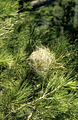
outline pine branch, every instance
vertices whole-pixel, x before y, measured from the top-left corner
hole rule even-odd
[[[8,33],[13,32],[13,30],[0,34],[0,37],[6,35]]]
[[[31,112],[27,119],[27,120],[31,120],[31,119],[33,112]]]
[[[4,118],[4,120],[12,113],[16,113],[18,111],[24,108],[25,107],[30,105],[33,106],[37,102],[43,99],[47,99],[47,96],[48,96],[54,93],[56,91],[61,88],[63,85],[60,85],[52,91],[51,92],[47,93],[47,91],[43,94],[43,96],[35,100],[27,103],[27,104],[23,104],[23,105],[21,105],[21,107],[17,108],[16,110],[12,110],[9,114],[6,115],[6,117]],[[30,113],[30,115],[29,115],[27,120],[30,120],[30,118],[32,117],[32,113]],[[52,98],[50,98],[52,100]],[[49,99],[49,98],[48,98]],[[33,108],[33,107],[32,107]]]

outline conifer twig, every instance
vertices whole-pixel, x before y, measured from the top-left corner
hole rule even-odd
[[[1,34],[0,33],[0,37],[8,33],[14,31],[12,30]]]
[[[49,95],[53,93],[57,90],[63,86],[61,85],[60,85],[52,91],[48,93],[47,94],[47,90],[43,95],[43,96],[33,101],[26,104],[24,104],[19,108],[15,110],[13,110],[7,115],[6,116],[4,119],[5,120],[13,111],[13,113],[18,111],[23,108],[31,104],[33,104],[42,99],[44,99]],[[27,120],[31,120],[30,119],[32,115],[33,114],[30,114]]]
[[[28,117],[27,120],[30,120],[32,116],[32,112],[31,112]]]

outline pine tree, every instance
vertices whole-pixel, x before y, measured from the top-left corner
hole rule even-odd
[[[78,63],[78,39],[76,27],[73,26],[72,22],[73,20],[75,25],[76,25],[74,20],[76,16],[74,16],[73,11],[77,12],[75,8],[74,1],[70,0],[64,1],[66,0],[60,0],[56,1],[52,4],[45,6],[45,5],[40,7],[34,11],[33,8],[31,11],[26,10],[22,12],[18,13],[19,5],[19,1],[13,0],[4,0],[6,1],[1,0],[0,3],[0,41],[0,120],[78,120],[78,79],[77,81],[78,75],[77,71]],[[31,8],[31,1],[27,2],[24,2],[23,7]],[[71,33],[73,28],[74,34]],[[69,18],[67,17],[69,14]]]

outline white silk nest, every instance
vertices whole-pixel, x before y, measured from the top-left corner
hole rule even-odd
[[[29,62],[30,68],[32,68],[36,73],[40,75],[44,75],[47,74],[47,73],[49,70],[52,64],[55,63],[55,57],[54,53],[51,53],[50,50],[44,47],[45,48],[40,48],[38,47],[35,52],[34,50],[32,53],[29,57]]]

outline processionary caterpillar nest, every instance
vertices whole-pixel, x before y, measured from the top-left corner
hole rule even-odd
[[[34,51],[33,51],[31,55],[29,57],[29,62],[30,68],[31,68],[36,72],[41,75],[45,75],[49,70],[52,63],[55,63],[55,57],[54,53],[51,53],[49,49],[44,47],[43,48],[39,48],[39,47]]]

